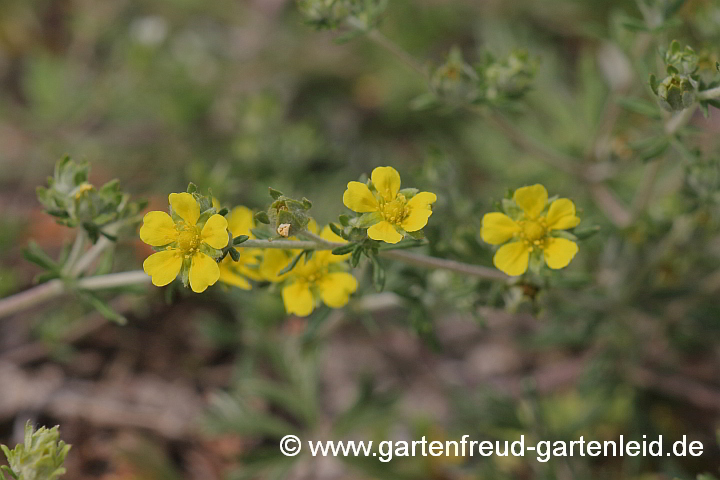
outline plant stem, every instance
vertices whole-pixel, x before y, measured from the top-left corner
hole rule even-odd
[[[70,290],[67,283],[59,279],[55,279],[4,299],[0,300],[0,319],[57,297]],[[130,271],[80,279],[74,284],[77,288],[88,290],[101,290],[137,284],[150,283],[150,277],[142,271]]]
[[[72,247],[67,259],[62,269],[62,273],[65,275],[69,274],[73,267],[77,261],[85,246],[86,236],[84,229],[79,229]]]
[[[404,49],[400,47],[375,28],[367,33],[367,37],[375,43],[380,46],[400,60],[416,72],[422,76],[424,80],[429,81],[428,71],[411,55],[407,53]]]
[[[720,87],[714,87],[716,88],[709,89],[698,93],[697,95],[698,99],[702,100],[706,100],[711,99],[720,98]]]

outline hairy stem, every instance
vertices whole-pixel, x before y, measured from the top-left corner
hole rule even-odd
[[[138,270],[80,279],[72,286],[60,279],[53,280],[12,296],[0,300],[0,318],[11,315],[58,297],[69,291],[74,287],[85,290],[99,290],[115,288],[137,284],[150,283],[150,277],[142,271]]]

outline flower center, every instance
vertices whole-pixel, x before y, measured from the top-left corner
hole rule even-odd
[[[547,233],[547,224],[545,218],[542,217],[536,220],[530,220],[520,221],[519,223],[522,229],[520,235],[525,244],[531,248],[535,246],[542,247]]]
[[[186,225],[176,227],[178,231],[177,244],[179,249],[187,256],[196,253],[201,243],[200,233],[197,227]]]
[[[394,200],[382,203],[381,208],[381,212],[385,220],[392,224],[399,224],[407,217],[408,213],[406,206],[407,202],[404,195],[398,194]]]

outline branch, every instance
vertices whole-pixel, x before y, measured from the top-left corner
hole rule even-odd
[[[151,279],[145,272],[139,270],[84,278],[71,283],[58,279],[53,280],[12,296],[0,300],[0,319],[60,296],[75,287],[84,290],[99,290],[115,288],[137,284],[150,283]]]

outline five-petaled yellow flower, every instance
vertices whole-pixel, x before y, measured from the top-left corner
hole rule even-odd
[[[310,259],[304,256],[291,271],[278,277],[278,273],[288,265],[290,259],[284,251],[268,249],[265,253],[262,269],[270,281],[285,281],[282,291],[282,297],[287,312],[300,316],[308,316],[320,301],[332,308],[340,308],[348,303],[350,295],[356,291],[358,284],[356,279],[347,271],[344,262],[349,255],[334,255],[329,251],[315,251]],[[321,237],[327,240],[340,243],[345,241],[330,230],[327,226],[321,231]]]
[[[482,222],[481,236],[484,241],[493,245],[505,244],[497,250],[493,259],[494,265],[500,270],[511,276],[521,275],[527,271],[531,254],[542,255],[546,264],[553,269],[560,269],[566,267],[578,251],[578,245],[569,239],[553,236],[554,231],[570,229],[578,225],[580,220],[576,215],[575,205],[570,199],[562,198],[553,201],[547,209],[548,193],[544,186],[538,184],[517,189],[512,198],[522,212],[515,221],[503,213],[495,212],[484,215]]]
[[[406,232],[416,232],[425,227],[432,212],[431,206],[437,199],[435,194],[428,192],[414,193],[412,189],[400,191],[401,179],[399,174],[393,167],[377,167],[372,171],[371,178],[372,191],[366,184],[357,181],[349,182],[343,196],[343,201],[346,207],[356,212],[366,214],[368,218],[364,221],[369,225],[368,236],[372,239],[394,244],[402,240]]]
[[[242,248],[239,246],[237,250],[240,255],[239,261],[234,261],[229,254],[220,263],[220,275],[219,280],[224,283],[246,290],[251,290],[251,285],[247,279],[257,280],[261,280],[262,278],[258,270],[258,266],[260,262],[259,258],[262,254],[261,250]],[[241,235],[247,235],[251,238],[255,238],[250,231],[255,227],[254,218],[252,211],[246,207],[242,206],[234,207],[227,217],[228,227],[234,238]]]
[[[146,259],[143,264],[144,271],[152,277],[152,283],[157,286],[163,286],[172,282],[181,271],[187,272],[189,283],[193,291],[197,293],[205,291],[207,287],[216,283],[220,276],[220,269],[214,257],[218,254],[217,250],[226,247],[228,243],[227,222],[223,216],[216,214],[212,215],[203,222],[197,223],[201,218],[200,205],[190,193],[173,193],[168,196],[173,217],[162,211],[151,211],[144,216],[143,225],[140,230],[140,237],[142,241],[154,247],[165,247],[162,251],[155,253]]]

